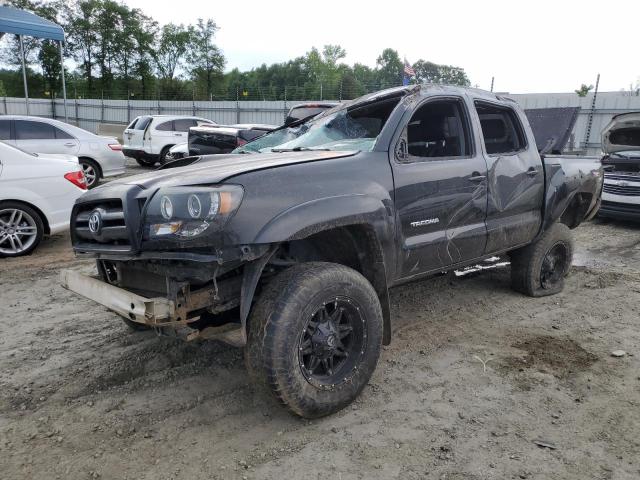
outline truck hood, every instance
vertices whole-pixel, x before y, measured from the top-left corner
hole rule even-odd
[[[631,112],[614,116],[604,129],[602,133],[602,148],[605,154],[610,154],[628,151],[640,151],[640,112]]]
[[[306,151],[304,152],[286,152],[259,154],[237,154],[209,155],[196,158],[194,162],[189,165],[172,168],[167,168],[110,182],[104,186],[121,184],[141,186],[143,189],[176,186],[212,184],[219,183],[231,177],[258,170],[316,161],[328,160],[353,156],[358,151]]]

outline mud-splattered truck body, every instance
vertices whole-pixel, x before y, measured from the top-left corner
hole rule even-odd
[[[470,265],[493,256],[509,256],[514,289],[534,297],[559,292],[571,264],[572,244],[569,230],[596,213],[603,183],[599,158],[540,156],[524,112],[512,100],[480,90],[440,86],[413,86],[380,91],[328,110],[317,117],[272,132],[232,154],[185,158],[154,172],[110,182],[87,193],[76,203],[70,223],[75,253],[97,258],[98,279],[67,271],[62,272],[63,285],[118,312],[132,328],[149,328],[190,339],[219,339],[244,348],[250,374],[270,388],[277,398],[295,413],[309,418],[334,412],[351,402],[365,385],[375,367],[382,344],[392,339],[388,289],[403,282]]]

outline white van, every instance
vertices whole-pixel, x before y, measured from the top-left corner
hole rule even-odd
[[[203,125],[217,125],[214,121],[198,117],[186,116],[149,115],[137,117],[130,123],[123,133],[124,146],[123,151],[126,156],[133,158],[142,166],[153,166],[156,162],[164,163],[168,152],[173,145],[187,142],[189,129],[191,127]]]

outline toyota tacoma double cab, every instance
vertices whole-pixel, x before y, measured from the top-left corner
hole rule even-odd
[[[461,268],[497,255],[510,258],[513,289],[533,297],[558,293],[571,266],[573,246],[570,230],[596,213],[603,183],[600,159],[556,156],[540,157],[524,111],[510,99],[479,90],[444,86],[412,86],[379,91],[323,112],[319,116],[273,131],[231,154],[179,159],[152,173],[120,179],[90,191],[76,202],[71,219],[72,243],[76,254],[97,258],[97,278],[69,270],[61,272],[62,285],[115,311],[133,330],[150,329],[189,340],[215,339],[243,347],[249,374],[295,414],[308,418],[332,414],[352,402],[366,385],[376,366],[382,345],[390,343],[392,330],[388,288],[434,274]]]

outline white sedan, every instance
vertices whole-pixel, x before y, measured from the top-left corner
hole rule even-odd
[[[47,154],[61,154],[77,156],[83,168],[89,189],[97,186],[101,178],[124,174],[126,160],[122,151],[122,147],[116,138],[99,136],[75,126],[53,119],[29,116],[3,115],[0,119],[0,140],[29,152]]]
[[[85,178],[77,157],[69,155],[41,154],[32,154],[0,141],[0,257],[13,257],[30,254],[40,242],[43,236],[58,233],[69,228],[70,214],[76,199],[82,195],[87,189]]]

